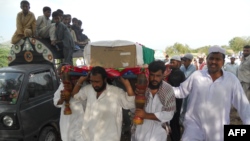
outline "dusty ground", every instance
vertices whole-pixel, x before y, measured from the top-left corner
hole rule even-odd
[[[235,125],[241,125],[242,123],[241,119],[240,119],[236,109],[232,108],[231,110],[230,117],[230,124]],[[121,141],[130,141],[130,134],[128,133],[126,134],[122,134]],[[168,137],[167,141],[171,141],[172,140]]]
[[[241,125],[242,123],[242,122],[238,114],[236,109],[234,108],[231,109],[230,118],[230,124],[235,125]],[[170,137],[168,137],[167,141],[171,141]]]
[[[232,108],[230,116],[230,124],[235,125],[241,125],[242,123],[242,122],[238,114],[236,109]]]

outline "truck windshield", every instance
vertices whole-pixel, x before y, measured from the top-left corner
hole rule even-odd
[[[0,72],[0,104],[16,104],[16,102],[17,102],[20,89],[21,84],[23,80],[24,74],[20,73],[12,73]]]

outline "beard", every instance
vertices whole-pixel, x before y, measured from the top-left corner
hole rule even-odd
[[[248,54],[243,54],[244,57],[248,57],[250,55]]]
[[[103,82],[103,85],[100,87],[93,87],[96,92],[101,92],[105,89],[107,84],[105,83],[107,82]]]
[[[213,74],[221,71],[222,67],[217,66],[219,65],[214,65],[217,67],[211,67],[212,63],[211,65],[207,65],[208,71],[209,73]]]
[[[159,88],[162,83],[162,81],[159,82],[155,85],[153,85],[153,82],[158,82],[156,81],[150,81],[148,85],[149,88],[153,90],[158,89],[159,89]]]

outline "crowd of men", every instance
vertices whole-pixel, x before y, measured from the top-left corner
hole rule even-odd
[[[63,141],[119,141],[121,137],[121,133],[123,117],[122,109],[130,109],[135,115],[144,119],[143,125],[133,125],[131,132],[131,141],[166,141],[169,134],[172,141],[192,141],[196,140],[203,141],[224,141],[224,125],[230,124],[230,111],[232,106],[236,108],[243,124],[250,124],[250,52],[250,45],[243,46],[243,56],[240,65],[236,67],[233,56],[230,63],[225,63],[226,50],[218,46],[213,46],[209,48],[207,57],[202,57],[197,61],[192,64],[194,58],[192,54],[188,53],[182,57],[177,55],[173,56],[165,62],[159,60],[151,62],[148,66],[149,73],[148,78],[148,87],[145,93],[146,99],[146,103],[144,109],[135,109],[135,98],[139,90],[133,89],[128,79],[122,77],[118,78],[125,88],[124,90],[107,82],[107,74],[104,68],[99,66],[94,66],[91,70],[88,76],[83,76],[75,83],[70,101],[72,111],[72,115],[64,115],[62,109],[60,120],[60,127],[61,137]],[[22,12],[18,13],[17,18],[17,29],[12,39],[12,44],[18,44],[22,41],[24,37],[33,37],[50,38],[51,44],[63,47],[64,51],[65,62],[72,65],[72,52],[76,46],[82,44],[84,38],[81,27],[81,21],[73,18],[73,25],[71,25],[71,16],[63,13],[60,9],[52,13],[53,23],[49,19],[51,12],[50,7],[43,7],[43,15],[36,19],[33,13],[29,11],[30,5],[28,1],[21,1]],[[54,106],[64,109],[65,105],[65,95],[61,92],[64,88],[62,83],[54,95]],[[181,135],[180,128],[180,124],[184,126],[184,131]],[[59,75],[61,70],[62,64],[58,69]]]
[[[130,109],[135,115],[144,119],[143,125],[132,125],[131,130],[131,141],[166,141],[169,135],[172,141],[189,141],[193,140],[216,141],[224,141],[224,125],[230,124],[230,113],[232,106],[236,109],[241,119],[243,124],[250,124],[250,116],[249,91],[250,85],[249,81],[250,61],[250,45],[243,46],[243,56],[240,65],[236,74],[230,70],[228,66],[235,64],[233,56],[230,63],[225,63],[226,50],[218,46],[212,46],[209,49],[207,58],[199,59],[199,65],[192,64],[193,59],[193,55],[188,53],[181,57],[177,55],[173,56],[169,59],[168,64],[160,60],[151,62],[148,66],[149,73],[148,80],[148,87],[145,93],[147,103],[143,109],[135,109],[135,97],[139,91],[138,89],[133,90],[129,80],[120,77],[121,84],[126,88],[124,90],[107,82],[107,74],[103,67],[96,66],[90,71],[89,76],[80,77],[75,86],[72,93],[71,104],[74,108],[71,116],[61,114],[61,120],[60,125],[61,129],[62,139],[66,141],[71,140],[96,141],[106,140],[113,141],[118,141],[121,139],[122,117],[122,109]],[[60,92],[63,88],[62,83],[55,95],[54,102],[57,107],[64,107],[64,95]],[[179,128],[183,125],[183,135]]]
[[[23,0],[20,4],[22,11],[17,14],[16,21],[16,30],[11,40],[11,44],[17,44],[22,45],[25,37],[31,37],[43,39],[49,39],[50,43],[58,49],[63,49],[64,61],[65,62],[73,65],[72,60],[72,55],[74,51],[84,47],[88,43],[89,39],[83,32],[82,25],[82,21],[76,18],[72,18],[70,14],[64,14],[63,10],[59,9],[53,12],[52,15],[53,20],[50,20],[51,12],[51,8],[47,6],[43,7],[42,12],[43,10],[43,15],[37,17],[37,20],[34,14],[30,10],[30,4],[27,0]],[[72,25],[71,23],[72,20]]]

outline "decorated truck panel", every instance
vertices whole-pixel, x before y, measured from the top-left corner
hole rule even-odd
[[[11,141],[23,140],[28,141],[41,141],[56,140],[60,139],[59,122],[60,114],[60,110],[53,105],[53,96],[59,85],[59,79],[56,72],[55,65],[55,59],[63,58],[57,50],[49,45],[45,41],[32,38],[26,38],[23,44],[17,45],[13,45],[11,48],[10,55],[8,56],[9,66],[0,69],[0,136],[0,140],[6,141],[10,140]]]

